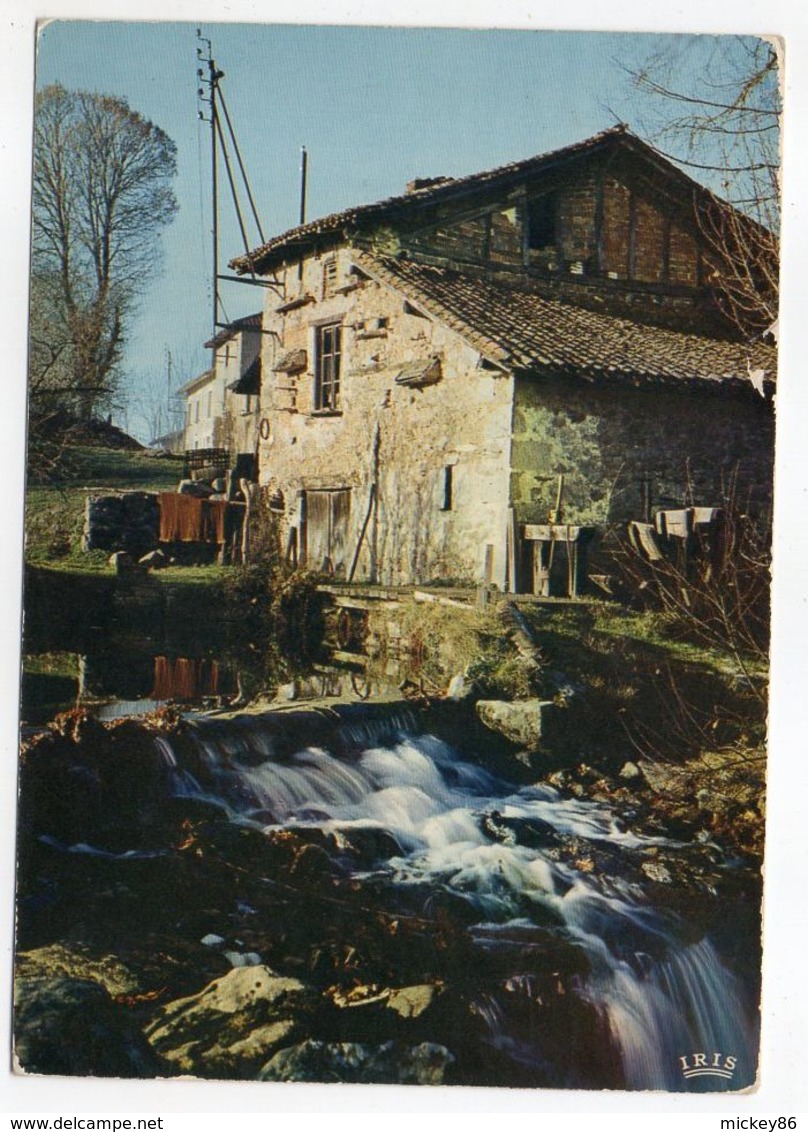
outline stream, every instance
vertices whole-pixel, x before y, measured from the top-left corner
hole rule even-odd
[[[350,712],[326,728],[318,723],[311,743],[295,739],[307,730],[292,714],[196,720],[190,750],[176,751],[169,736],[157,738],[168,794],[220,807],[228,822],[270,836],[286,830],[325,842],[344,879],[394,913],[434,917],[438,899],[463,926],[482,979],[466,1004],[482,1045],[515,1070],[514,1083],[536,1081],[569,1087],[600,1085],[641,1089],[702,1091],[744,1088],[756,1078],[757,1039],[755,1010],[738,978],[724,964],[711,940],[659,902],[636,862],[662,848],[674,856],[681,846],[668,839],[643,836],[603,804],[563,796],[549,784],[515,786],[465,757],[458,747],[414,725],[406,710],[380,721],[359,711]],[[558,995],[549,1009],[545,995],[556,946],[579,958],[579,970],[557,983]],[[342,848],[370,840],[375,850],[359,862]]]

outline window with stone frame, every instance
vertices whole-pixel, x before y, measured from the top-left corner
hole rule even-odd
[[[340,407],[341,330],[341,323],[318,326],[316,330],[314,409],[318,411],[338,411]]]

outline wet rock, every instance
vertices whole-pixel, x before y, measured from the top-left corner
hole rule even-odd
[[[395,1012],[402,1018],[417,1018],[431,1006],[440,992],[440,988],[434,984],[420,984],[401,988],[396,990],[392,990],[388,999],[387,1007]]]
[[[391,1041],[378,1046],[349,1042],[331,1043],[310,1040],[278,1051],[259,1073],[260,1080],[271,1081],[327,1082],[393,1084],[438,1085],[445,1083],[447,1071],[455,1059],[445,1046],[429,1042],[408,1046]]]
[[[313,994],[297,979],[279,976],[265,966],[237,967],[207,986],[198,994],[170,1003],[161,1009],[146,1030],[146,1036],[156,1051],[180,1072],[213,1078],[250,1078],[280,1048],[289,1044],[301,1035],[300,1015],[313,1007]]]
[[[647,760],[642,760],[639,765],[640,770],[648,783],[654,791],[664,795],[676,796],[686,789],[690,781],[690,775],[685,768],[660,762],[651,762]]]
[[[15,1054],[20,1067],[26,1072],[75,1076],[103,1076],[131,1078],[165,1076],[172,1071],[149,1045],[126,1008],[113,1002],[104,987],[95,981],[66,978],[18,978],[15,987]]]
[[[222,953],[230,964],[232,968],[255,967],[261,965],[262,961],[261,957],[256,951],[244,952],[232,950],[226,950]]]
[[[636,780],[642,776],[642,772],[635,762],[627,761],[620,770],[619,774],[620,778],[629,781]]]
[[[546,715],[554,706],[552,702],[532,699],[513,702],[494,700],[482,700],[477,702],[476,707],[477,716],[486,727],[500,733],[510,740],[534,752],[540,746]]]
[[[420,1016],[432,1006],[443,990],[442,983],[424,983],[397,988],[382,988],[372,985],[362,985],[354,987],[347,991],[335,988],[329,996],[334,1005],[343,1009],[363,1009],[380,1006],[393,1012],[403,1019],[414,1019]]]
[[[650,879],[656,883],[667,884],[671,884],[673,879],[669,870],[662,862],[654,861],[646,861],[641,866],[641,871]]]
[[[402,853],[401,847],[393,835],[381,826],[371,826],[354,827],[344,830],[339,830],[337,835],[339,848],[349,854],[357,865],[371,866],[381,861],[385,861]]]

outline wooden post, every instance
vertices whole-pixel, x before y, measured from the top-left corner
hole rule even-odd
[[[517,556],[518,536],[515,510],[512,506],[508,511],[507,542],[508,587],[509,592],[515,593],[519,592],[518,586],[519,582],[517,562]]]
[[[250,523],[255,501],[259,490],[257,484],[241,478],[240,487],[245,499],[245,506],[241,539],[241,562],[245,565],[249,563],[251,557],[250,536]]]
[[[376,484],[372,483],[370,489],[367,511],[364,520],[347,579],[349,583],[353,581],[358,562],[361,549],[366,533],[374,505],[376,496]]]
[[[492,585],[493,578],[494,545],[489,543],[485,548],[483,579],[486,586]]]
[[[298,550],[297,527],[290,527],[286,552],[286,564],[291,565],[293,569],[296,569],[298,564]]]

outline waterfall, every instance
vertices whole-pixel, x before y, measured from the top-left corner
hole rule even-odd
[[[541,1076],[556,1056],[557,1035],[544,1034],[536,1005],[540,1001],[534,971],[524,957],[549,934],[581,956],[581,969],[570,985],[576,1004],[598,1019],[598,1033],[616,1067],[610,1082],[630,1088],[693,1091],[747,1087],[754,1081],[758,1056],[754,1007],[707,937],[698,938],[679,917],[652,904],[652,888],[636,867],[637,855],[661,847],[675,854],[678,844],[631,831],[606,804],[562,797],[548,784],[520,788],[463,759],[454,748],[429,734],[412,734],[412,719],[397,718],[311,720],[313,728],[276,715],[195,723],[196,759],[192,773],[180,765],[166,738],[158,739],[172,792],[217,800],[232,817],[267,830],[316,828],[337,838],[359,828],[381,830],[397,850],[373,867],[403,895],[443,891],[468,908],[469,935],[480,952],[512,966],[496,990],[483,989],[471,1005],[493,1050]],[[573,862],[560,850],[571,842],[599,859]],[[583,1085],[581,1070],[573,1066],[561,1084]],[[294,738],[313,729],[316,741],[306,746]]]

